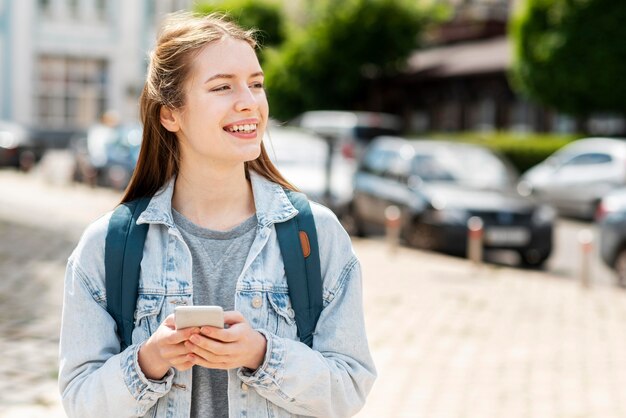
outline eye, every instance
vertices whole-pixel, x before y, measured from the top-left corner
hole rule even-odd
[[[219,86],[212,89],[209,91],[216,92],[225,91],[230,89],[230,86],[228,85],[221,85],[223,86]]]
[[[264,83],[262,82],[256,82],[252,83],[251,87],[257,89],[263,89],[264,87]]]

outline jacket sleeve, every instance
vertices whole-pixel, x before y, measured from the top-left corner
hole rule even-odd
[[[376,377],[375,367],[369,351],[365,329],[362,300],[362,285],[360,265],[352,252],[350,240],[342,229],[343,238],[335,241],[332,234],[320,235],[320,226],[316,219],[318,234],[320,238],[320,255],[331,260],[322,260],[324,280],[324,306],[314,334],[312,349],[299,341],[283,338],[261,329],[267,340],[265,362],[255,371],[240,369],[238,375],[240,379],[274,404],[294,414],[323,417],[345,417],[354,415],[361,409]],[[340,261],[337,255],[347,253],[351,256]],[[324,236],[329,236],[329,242],[324,243]]]
[[[152,381],[146,378],[139,367],[137,358],[140,345],[131,345],[120,353],[120,343],[115,331],[116,326],[112,317],[108,314],[102,293],[90,286],[84,273],[70,259],[66,272],[60,343],[60,355],[59,386],[65,411],[69,417],[134,417],[143,415],[165,394],[170,390],[173,378],[172,370],[160,381]]]

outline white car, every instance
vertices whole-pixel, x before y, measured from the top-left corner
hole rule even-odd
[[[308,196],[312,200],[323,204],[328,207],[341,217],[352,198],[352,178],[356,168],[356,162],[343,156],[338,149],[331,152],[330,166],[327,166],[329,151],[329,143],[323,138],[312,133],[293,127],[283,127],[273,124],[267,129],[264,141],[265,147],[271,159],[286,179]]]
[[[306,111],[290,121],[290,125],[306,129],[335,141],[338,147],[345,157],[358,160],[369,143],[376,137],[384,135],[398,135],[402,129],[402,120],[399,116],[377,112],[325,110],[317,110],[313,111]]]
[[[539,200],[549,204],[556,208],[560,214],[587,219],[593,219],[596,209],[602,197],[612,190],[626,184],[626,139],[598,138],[587,138],[572,142],[559,150],[542,162],[528,170],[521,178],[519,189],[533,195]]]

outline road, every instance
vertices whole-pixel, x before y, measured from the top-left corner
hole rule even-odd
[[[626,417],[626,352],[626,293],[596,274],[591,289],[583,289],[568,272],[576,272],[576,245],[572,239],[582,224],[566,221],[559,224],[559,247],[562,237],[573,246],[558,248],[548,272],[520,270],[499,265],[476,266],[464,259],[401,248],[392,253],[384,240],[354,240],[355,250],[363,266],[365,314],[371,349],[380,375],[359,418],[382,417],[474,418],[509,417],[609,418]],[[113,206],[119,198],[119,192],[58,184],[54,178],[36,173],[28,176],[0,169],[0,325],[0,411],[0,418],[55,418],[63,416],[56,390],[56,361],[64,263],[85,225]]]

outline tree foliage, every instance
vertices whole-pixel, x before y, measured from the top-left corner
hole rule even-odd
[[[259,32],[259,41],[263,47],[274,47],[282,44],[285,39],[285,20],[280,6],[276,1],[266,0],[226,0],[215,3],[201,3],[196,6],[196,11],[203,14],[208,14],[214,12],[228,13],[239,25],[247,29],[257,29]]]
[[[408,56],[419,44],[419,35],[426,21],[426,13],[415,6],[416,1],[388,0],[337,0],[327,3],[328,7],[308,26],[299,32],[291,35],[280,49],[268,54],[265,67],[269,98],[273,116],[283,119],[287,119],[302,111],[312,109],[336,109],[351,108],[365,93],[364,81],[372,77],[393,73],[402,67]]]
[[[597,111],[624,112],[626,108],[626,84],[622,81],[626,70],[626,2],[613,0],[525,0],[516,14],[511,25],[511,34],[514,40],[514,63],[511,76],[514,87],[538,102],[567,113],[582,115]]]

